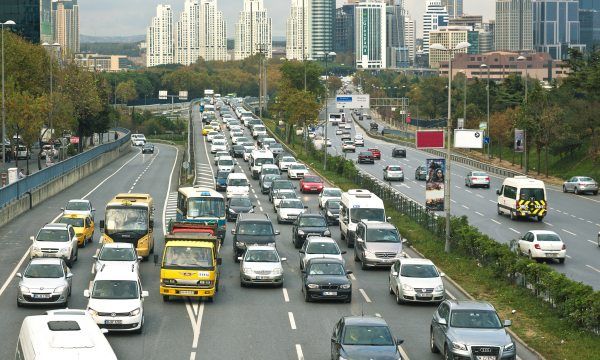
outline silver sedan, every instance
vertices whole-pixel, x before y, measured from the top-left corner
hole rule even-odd
[[[73,275],[63,259],[59,258],[33,258],[25,269],[23,274],[17,272],[17,277],[21,279],[19,283],[17,297],[17,304],[19,307],[25,305],[43,305],[56,304],[62,306],[67,306],[69,297],[71,292],[71,280]]]
[[[566,181],[563,184],[563,192],[572,192],[575,194],[590,192],[597,196],[598,193],[599,185],[594,179],[590,177],[580,176],[575,176]]]
[[[465,185],[471,188],[477,186],[481,187],[490,188],[490,177],[487,173],[479,171],[471,171],[466,174],[465,180]]]

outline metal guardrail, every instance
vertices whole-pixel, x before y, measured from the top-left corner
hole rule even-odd
[[[0,209],[11,202],[20,198],[26,194],[58,178],[75,169],[84,165],[99,156],[115,149],[119,147],[130,140],[131,134],[129,130],[122,128],[117,128],[114,130],[126,134],[115,141],[97,146],[80,154],[74,156],[43,169],[20,180],[6,186],[0,189]]]

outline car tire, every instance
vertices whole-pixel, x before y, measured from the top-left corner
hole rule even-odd
[[[577,187],[575,185],[573,193],[576,195],[580,195],[578,194],[580,193]]]
[[[529,260],[535,261],[537,260],[533,258],[531,251],[530,252],[529,250],[527,255]]]
[[[502,215],[503,214],[499,205],[497,205],[497,213],[498,215]]]
[[[364,260],[361,260],[361,264],[360,262],[361,268],[362,270],[366,270],[369,268],[366,265]]]
[[[170,296],[168,295],[164,295],[162,296],[163,302],[169,302],[170,300]]]
[[[311,300],[310,296],[307,291],[303,291],[304,297],[305,302],[311,302]]]
[[[537,216],[537,220],[538,222],[542,222],[544,217],[542,216]]]
[[[511,220],[515,220],[516,219],[516,215],[514,211],[512,210],[510,210],[510,218]]]
[[[564,184],[562,187],[562,192],[565,193],[567,192],[566,186]]]
[[[594,191],[593,194],[594,195],[598,195],[598,191]]]
[[[359,262],[360,260],[359,256],[358,258],[358,254],[355,248],[354,255],[354,260],[355,262]]]
[[[24,304],[17,300],[16,304],[17,302],[17,307],[20,308],[24,306]]]
[[[404,303],[403,299],[400,297],[400,293],[398,288],[395,294],[395,297],[396,303],[400,305]]]
[[[390,280],[389,282],[389,294],[393,294],[392,295],[394,294],[393,288]]]
[[[434,339],[433,332],[430,328],[430,351],[433,353],[438,353],[440,352],[436,345],[435,344]]]
[[[567,258],[559,258],[558,260],[560,264],[564,264],[566,259]]]
[[[345,300],[345,303],[351,303],[352,301],[352,297],[350,293],[349,297]]]
[[[450,353],[447,345],[445,345],[444,350],[443,359],[446,360],[452,360],[453,358],[453,357]]]

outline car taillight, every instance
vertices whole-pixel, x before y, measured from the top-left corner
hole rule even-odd
[[[535,245],[534,243],[534,248],[540,250],[541,249],[540,245],[536,243]]]
[[[472,177],[471,180],[473,181],[478,179],[476,177]]]
[[[484,179],[489,182],[491,180],[489,179],[491,178],[487,177]]]
[[[563,244],[562,246],[562,250],[566,250],[566,244]]]

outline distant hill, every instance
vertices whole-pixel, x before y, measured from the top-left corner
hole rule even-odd
[[[80,35],[80,43],[135,43],[145,41],[146,37],[145,35],[120,36],[98,36]]]

